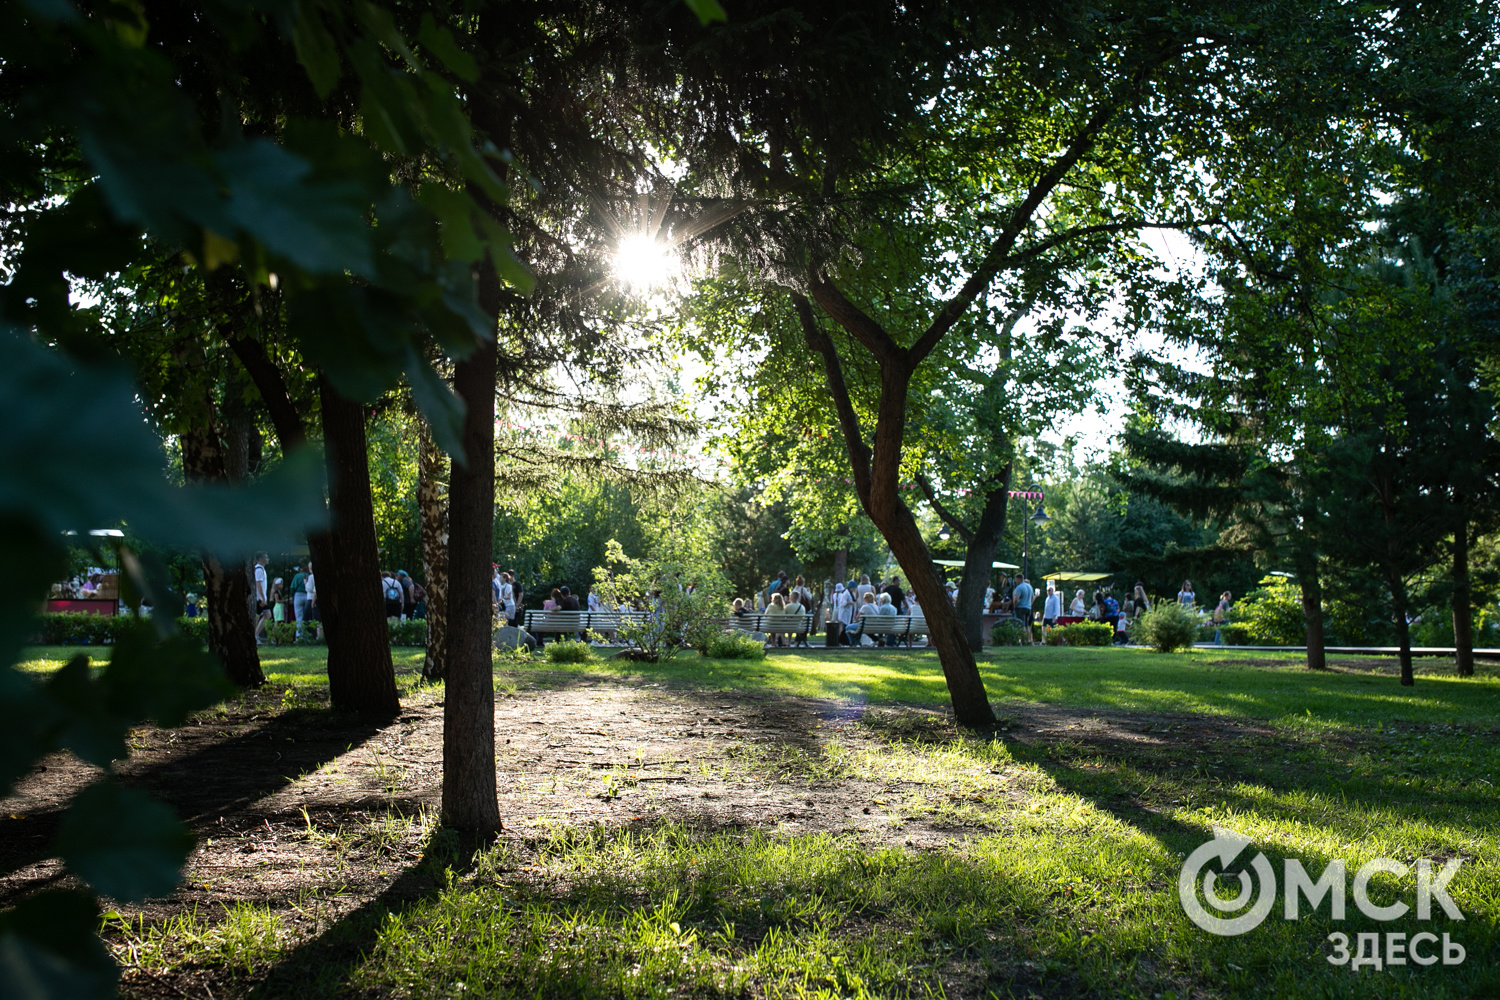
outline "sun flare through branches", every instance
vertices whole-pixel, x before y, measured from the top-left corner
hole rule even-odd
[[[669,284],[680,272],[680,263],[666,244],[647,234],[638,232],[625,234],[620,239],[613,257],[613,269],[616,276],[624,285],[634,291],[649,291]]]

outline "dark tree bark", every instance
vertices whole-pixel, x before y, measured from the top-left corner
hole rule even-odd
[[[230,346],[250,376],[272,421],[283,454],[288,454],[307,443],[306,427],[292,399],[280,369],[270,360],[261,342],[247,338],[230,339]],[[318,590],[317,603],[319,614],[337,603],[338,583],[334,570],[336,563],[331,532],[321,531],[308,534],[308,545],[314,568]]]
[[[846,582],[848,561],[850,547],[847,542],[835,551],[832,576],[835,583],[841,583]]]
[[[1391,589],[1394,620],[1398,640],[1400,672],[1400,685],[1405,686],[1414,686],[1413,659],[1411,650],[1410,629],[1407,617],[1409,603],[1404,581],[1398,573],[1390,576],[1387,581]]]
[[[201,556],[204,572],[210,651],[219,658],[230,680],[241,687],[257,687],[265,683],[254,635],[254,620],[250,612],[250,586],[243,560],[225,566],[213,552],[204,551]],[[180,434],[184,472],[188,480],[200,482],[228,482],[224,450],[215,431],[207,427],[199,427]]]
[[[444,725],[442,813],[444,824],[483,835],[500,830],[494,758],[494,698],[491,647],[491,559],[494,507],[494,415],[498,354],[493,337],[455,366],[454,389],[466,406],[463,429],[464,462],[452,462],[449,492],[449,619]],[[499,317],[501,292],[498,279],[487,261],[479,268],[480,306],[487,316]]]
[[[437,446],[426,419],[419,416],[419,463],[418,500],[426,607],[427,637],[423,676],[434,680],[446,677],[448,657],[447,634],[447,612],[449,527],[444,485],[449,477],[448,459]]]
[[[985,503],[977,526],[972,531],[943,506],[925,476],[917,480],[939,517],[966,542],[965,563],[957,595],[957,612],[965,639],[974,653],[982,653],[985,639],[983,628],[984,598],[992,572],[994,558],[1004,533],[1013,463],[1006,463],[998,479],[999,485],[985,493]]]
[[[1459,676],[1473,676],[1475,670],[1472,607],[1472,586],[1469,567],[1469,524],[1460,504],[1460,517],[1454,532],[1453,544],[1452,595],[1452,614],[1455,643],[1457,672]]]
[[[1308,669],[1317,670],[1326,669],[1325,639],[1320,574],[1316,557],[1299,553],[1294,564],[1300,589],[1305,631],[1306,664]]]
[[[399,708],[382,595],[378,586],[380,575],[370,482],[363,406],[340,395],[325,376],[318,377],[327,463],[332,521],[330,564],[317,564],[318,605],[329,648],[328,669],[331,705],[340,709],[385,716],[398,714]],[[325,600],[325,582],[331,578],[336,588],[331,600]]]
[[[822,357],[826,381],[832,393],[851,462],[852,478],[863,508],[887,542],[920,601],[929,629],[929,639],[937,650],[958,724],[974,728],[992,725],[995,719],[972,652],[912,512],[899,497],[899,468],[904,432],[906,397],[915,360],[912,354],[897,347],[883,331],[872,337],[881,365],[881,391],[873,449],[865,443],[859,420],[849,396],[837,350],[830,336],[818,326],[807,298],[796,294],[793,299],[808,345]]]

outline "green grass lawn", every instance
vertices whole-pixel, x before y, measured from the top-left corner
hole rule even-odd
[[[662,666],[529,664],[496,659],[497,683],[516,693],[593,678],[660,685],[683,692],[739,690],[830,699],[866,717],[846,731],[814,729],[796,746],[750,748],[723,780],[797,789],[876,781],[887,791],[875,802],[898,820],[948,831],[940,847],[871,842],[852,833],[800,835],[776,828],[706,829],[688,822],[581,828],[561,824],[542,837],[511,838],[471,860],[424,819],[426,891],[418,901],[369,910],[334,927],[317,946],[278,947],[277,914],[251,908],[126,935],[138,953],[164,970],[242,960],[271,995],[679,997],[683,996],[1500,997],[1500,679],[1487,667],[1479,678],[1456,679],[1433,660],[1408,690],[1389,674],[1355,670],[1308,673],[1296,658],[1202,650],[1168,656],[1138,650],[1041,648],[992,653],[981,666],[997,714],[1017,718],[1039,704],[1149,728],[1154,738],[1130,743],[1064,733],[1031,739],[1017,726],[986,734],[963,733],[912,706],[941,706],[948,700],[932,653],[794,653],[753,661],[705,661],[689,654]],[[1187,921],[1176,890],[1182,861],[1218,824],[1249,836],[1281,877],[1283,859],[1297,858],[1316,879],[1330,859],[1344,859],[1350,874],[1373,857],[1463,859],[1449,890],[1466,919],[1372,921],[1348,902],[1348,920],[1332,921],[1328,904],[1296,921],[1283,920],[1280,902],[1263,925],[1240,937],[1213,937]],[[1328,934],[1414,933],[1430,930],[1463,944],[1463,964],[1352,969],[1326,962]],[[317,699],[321,650],[263,650],[271,681]],[[1375,902],[1415,901],[1414,878],[1378,874],[1370,884]],[[36,650],[31,669],[45,670],[66,652]],[[420,652],[397,651],[403,674],[414,674]]]

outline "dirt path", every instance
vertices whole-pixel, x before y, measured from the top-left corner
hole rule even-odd
[[[872,781],[869,760],[891,757],[896,744],[940,746],[963,737],[943,709],[851,705],[768,694],[711,693],[538,673],[522,682],[537,684],[496,698],[496,761],[505,853],[519,862],[557,829],[678,822],[706,830],[752,828],[789,834],[830,833],[920,850],[953,847],[994,828],[966,817],[961,789],[930,784],[920,773]],[[173,731],[144,727],[131,735],[132,757],[118,766],[123,778],[171,803],[199,837],[177,893],[128,912],[151,923],[183,914],[216,915],[239,903],[266,904],[283,917],[282,933],[310,948],[324,931],[362,907],[392,906],[430,891],[431,876],[416,876],[440,801],[442,702],[418,692],[399,719],[381,727],[302,708],[283,709],[280,691],[262,691]],[[1108,754],[1163,753],[1163,767],[1191,759],[1195,750],[1237,736],[1270,736],[1263,727],[1208,718],[1073,711],[1036,705],[1002,705],[996,737],[1019,748],[1071,742]],[[46,761],[0,804],[0,906],[62,878],[57,863],[38,859],[68,798],[100,772],[63,753]],[[234,994],[245,983],[231,978],[177,982],[175,974],[136,969],[126,973],[126,993],[139,997]],[[971,772],[984,797],[1022,799],[1039,785],[1036,771],[1018,767]],[[863,766],[838,768],[839,755],[863,755]]]
[[[957,735],[944,710],[880,709],[772,695],[704,694],[570,678],[566,686],[521,691],[496,700],[497,781],[508,837],[527,838],[561,824],[580,826],[674,819],[709,826],[854,833],[874,840],[934,847],[969,833],[877,807],[902,784],[854,780],[818,781],[816,765],[830,739],[848,751],[877,751],[895,736],[950,740]],[[367,827],[393,811],[411,817],[434,813],[440,803],[442,702],[418,699],[397,721],[378,728],[303,710],[278,711],[254,695],[224,717],[204,717],[176,730],[139,729],[131,736],[132,757],[118,768],[123,778],[170,802],[200,837],[181,891],[151,908],[168,911],[223,899],[272,900],[328,885],[331,874],[357,896],[379,884],[400,857]],[[53,755],[0,804],[0,905],[58,878],[56,863],[36,860],[68,798],[100,773],[66,754]],[[1201,718],[1081,712],[1042,706],[1002,706],[1001,738],[1023,744],[1071,740],[1106,749],[1189,744],[1268,729]],[[329,840],[343,827],[347,840],[379,841],[365,852],[347,842],[333,873],[328,869]]]

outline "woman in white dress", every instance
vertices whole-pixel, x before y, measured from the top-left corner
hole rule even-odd
[[[833,586],[832,605],[833,618],[846,627],[854,621],[854,600],[842,583],[838,583]]]

